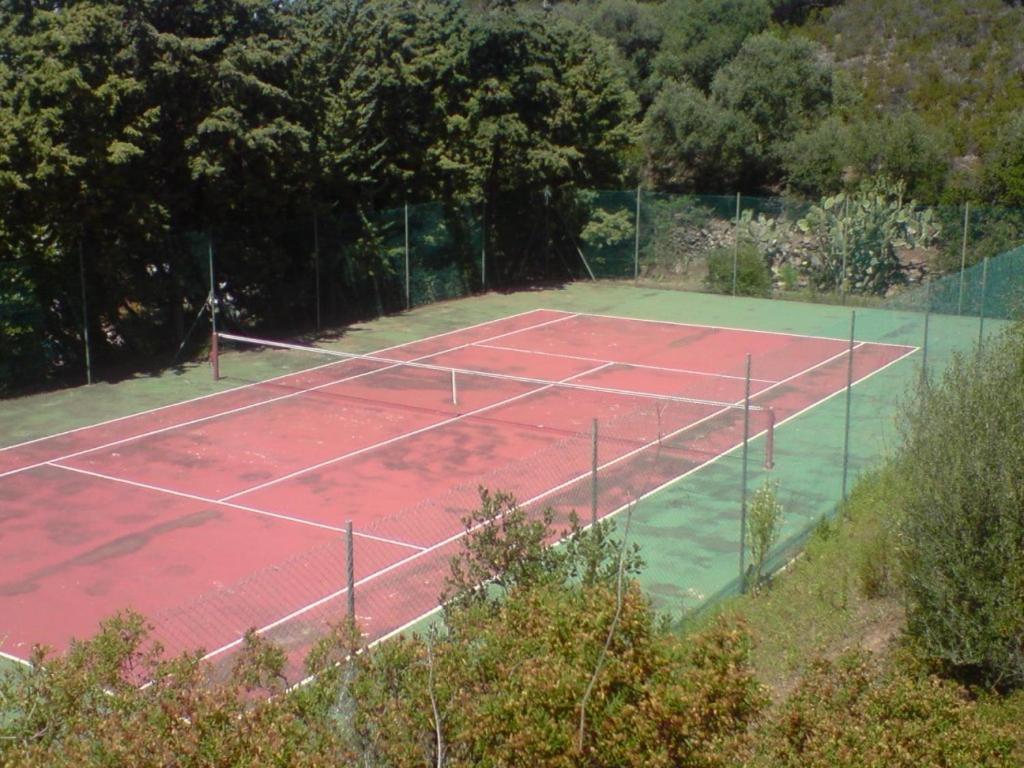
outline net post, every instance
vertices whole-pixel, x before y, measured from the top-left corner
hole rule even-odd
[[[990,258],[986,257],[983,263],[981,294],[979,313],[978,351],[981,351],[983,343],[984,326],[985,322],[986,300],[989,264]]]
[[[351,521],[347,521],[345,529],[346,567],[347,603],[347,615],[349,620],[354,624],[356,619],[355,596],[355,582],[353,528]]]
[[[734,242],[734,252],[732,278],[732,296],[737,296],[738,268],[739,242],[740,232],[741,204],[741,193],[737,191],[736,198],[735,235]]]
[[[845,417],[842,475],[842,499],[845,503],[847,497],[850,433],[852,397],[854,349],[855,343],[855,333],[856,311],[851,311],[850,335],[848,357],[846,392]]]
[[[91,350],[86,284],[85,273],[84,250],[84,236],[79,241],[78,256],[79,254],[79,273],[81,288],[82,316],[83,337],[86,373],[86,381],[87,385],[91,385],[93,380],[92,375]]]
[[[746,592],[746,577],[745,550],[747,534],[747,503],[748,481],[749,433],[750,400],[751,394],[751,354],[747,352],[745,371],[744,418],[742,452],[741,493],[739,563],[739,582],[741,595]]]
[[[598,421],[595,417],[592,421],[592,428],[591,441],[592,445],[591,458],[591,524],[596,525],[598,518]]]
[[[637,283],[639,278],[639,257],[640,235],[641,199],[641,184],[638,183],[636,193],[635,231],[634,264],[634,282]]]
[[[457,386],[456,371],[453,367],[451,370],[451,383],[452,405],[457,407],[458,403]]]
[[[217,304],[212,237],[208,235],[208,254],[210,289],[209,302],[211,321],[211,342],[210,359],[212,375],[215,382],[220,380],[219,367],[219,352],[217,318]]]
[[[404,248],[405,270],[405,287],[406,309],[411,309],[410,263],[409,226],[409,208],[408,203],[405,203],[404,210],[404,227],[405,241]]]
[[[768,419],[765,442],[765,454],[764,469],[769,470],[774,469],[774,441],[776,421],[776,414],[773,407],[769,407],[767,411]]]
[[[964,222],[960,271],[959,281],[958,304],[957,316],[961,316],[962,312],[963,299],[965,280],[966,259],[968,240],[969,214],[969,202],[965,202]]]

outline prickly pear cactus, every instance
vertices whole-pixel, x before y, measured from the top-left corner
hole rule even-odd
[[[816,237],[822,244],[821,254],[809,271],[816,286],[824,290],[843,289],[852,293],[885,294],[891,286],[902,284],[906,279],[899,257],[898,249],[926,246],[932,243],[938,235],[938,226],[931,209],[919,210],[915,200],[904,201],[905,184],[881,180],[866,184],[853,193],[842,193],[822,199],[798,224],[799,229]]]

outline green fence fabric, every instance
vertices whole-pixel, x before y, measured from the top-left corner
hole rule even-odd
[[[486,291],[578,280],[637,280],[640,284],[695,291],[1000,318],[1019,316],[1024,288],[1024,211],[980,206],[940,206],[916,211],[928,221],[928,238],[894,248],[899,262],[892,281],[874,281],[870,266],[858,275],[852,264],[870,257],[856,235],[879,235],[878,222],[855,220],[847,224],[839,207],[832,210],[835,230],[827,237],[812,224],[814,203],[779,197],[682,195],[644,190],[581,190],[545,196],[533,222],[523,221],[518,245],[500,238],[510,234],[508,220],[499,227],[482,203],[419,202],[379,211],[346,208],[341,202],[329,210],[211,230],[162,232],[141,247],[119,242],[108,247],[100,237],[83,247],[85,292],[77,268],[77,254],[56,254],[63,267],[54,275],[28,276],[15,258],[0,266],[0,344],[5,353],[0,375],[0,391],[10,392],[43,383],[47,378],[84,379],[83,292],[87,299],[94,368],[121,370],[141,358],[156,361],[200,352],[204,333],[191,332],[210,292],[209,255],[212,248],[220,311],[227,326],[237,331],[297,335]],[[118,248],[118,264],[130,263],[132,274],[106,277],[108,248]],[[896,219],[883,223],[898,229],[903,225]]]

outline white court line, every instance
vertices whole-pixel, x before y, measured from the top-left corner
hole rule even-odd
[[[368,575],[353,585],[358,587],[448,545],[487,524],[490,521],[483,521],[472,528],[464,530],[407,557]],[[256,630],[257,634],[262,634],[348,592],[346,586],[300,608]],[[709,459],[635,500],[639,501],[683,478],[736,450],[742,442]],[[830,363],[849,353],[849,347],[827,358],[757,394],[759,397],[769,390]],[[599,470],[653,446],[700,423],[695,421],[674,432],[603,465]],[[519,505],[525,507],[589,475],[588,471],[554,488],[546,490]],[[775,426],[781,426],[806,411],[845,391],[844,387],[835,392],[807,406]],[[202,659],[207,660],[241,644],[244,638],[239,638],[206,654]],[[917,351],[916,346],[900,357],[859,380],[855,385]],[[422,615],[403,627],[408,627],[435,612],[440,606]],[[625,505],[604,517],[616,514],[629,505]],[[854,350],[864,346],[865,342],[860,342],[854,345]],[[751,437],[755,439],[768,430],[762,430]]]
[[[237,504],[141,482],[48,461],[47,466],[104,480],[201,502],[212,505],[219,505],[247,512],[343,534],[347,532],[345,528],[273,512],[250,506]],[[363,533],[353,530],[353,535],[415,550],[424,550],[424,546]]]
[[[471,343],[467,343],[448,349],[430,353],[407,361],[394,362],[384,367],[336,379],[311,387],[295,389],[287,393],[231,409],[221,411],[152,430],[35,463],[16,468],[0,473],[0,479],[12,475],[40,467],[52,462],[63,461],[97,451],[160,434],[242,412],[314,392],[335,385],[400,367],[403,365],[469,347]],[[569,319],[574,315],[566,315],[541,323],[530,327],[541,327]],[[483,340],[496,340],[522,329],[518,329]],[[305,371],[300,371],[286,376],[300,376]],[[267,383],[272,380],[266,380],[249,386],[254,386]],[[335,362],[317,368],[321,368],[340,363]]]
[[[342,361],[336,360],[322,365],[283,374],[256,382],[253,382],[152,408],[24,441],[0,448],[0,453],[51,439],[145,415],[211,398],[228,394],[338,364]],[[473,329],[496,323],[521,317],[537,312],[557,312],[570,316],[574,314],[563,310],[534,309],[424,337],[419,339],[390,346],[366,354],[370,356]],[[329,353],[330,348],[322,348]]]
[[[731,331],[779,336],[784,336],[820,340],[836,341],[848,344],[850,338],[842,338],[822,336],[783,331],[773,331],[725,326],[643,318],[629,317],[598,313],[578,312],[575,316],[601,318],[622,321],[631,321],[657,324]],[[884,342],[868,341],[863,343],[907,349],[919,349],[910,345]]]
[[[390,438],[285,475],[224,497],[223,501],[239,497],[323,468],[377,449],[445,426],[476,415],[501,407],[524,398],[538,394],[558,385],[570,382],[576,378],[594,373],[609,367],[612,363],[603,364],[525,392],[449,418]]]
[[[744,376],[740,376],[692,370],[613,360],[613,364],[628,367],[673,373],[692,374],[706,377],[719,378],[742,381],[746,380]],[[586,362],[605,362],[601,359],[569,354],[547,352],[530,349],[484,343],[476,343],[471,346],[502,351],[510,351],[559,358],[578,360]],[[750,381],[759,383],[774,384],[776,380],[761,379],[752,377]]]
[[[31,662],[27,660],[11,654],[6,652],[0,651],[0,657],[8,660],[30,668],[34,668],[34,666]]]

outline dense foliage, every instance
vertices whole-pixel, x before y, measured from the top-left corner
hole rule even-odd
[[[997,686],[1024,687],[1024,512],[1021,478],[1024,473],[1024,338],[1019,327],[996,344],[973,357],[958,357],[943,378],[930,388],[917,407],[909,409],[905,424],[906,442],[902,460],[909,486],[902,503],[901,546],[910,631],[927,654],[967,675]]]
[[[266,0],[242,0],[200,5],[152,0],[130,3],[87,1],[0,5],[0,291],[3,352],[19,360],[16,372],[30,382],[38,369],[80,368],[83,305],[100,356],[128,359],[174,351],[207,296],[207,252],[213,248],[227,316],[280,329],[310,325],[313,283],[309,269],[322,220],[324,241],[352,244],[339,270],[350,287],[335,320],[402,305],[381,283],[389,269],[373,212],[410,201],[435,200],[452,212],[469,203],[484,214],[487,247],[493,254],[489,283],[498,286],[544,274],[547,252],[570,237],[558,215],[577,186],[609,186],[620,182],[625,151],[633,142],[636,99],[609,43],[566,21],[504,8],[472,14],[458,2],[315,0],[284,4]],[[475,261],[479,250],[466,247],[449,254],[451,261]],[[544,207],[553,213],[543,219],[531,214]]]
[[[581,274],[577,249],[591,217],[577,192],[640,182],[669,191],[745,194],[786,191],[814,198],[838,194],[880,174],[901,182],[916,201],[1022,204],[1020,138],[1024,91],[1019,75],[1024,9],[998,0],[880,3],[876,0],[682,0],[478,1],[235,0],[214,4],[81,0],[0,4],[0,391],[81,373],[85,325],[102,370],[117,370],[113,363],[169,362],[208,295],[207,255],[214,250],[226,321],[278,331],[308,329],[320,304],[329,323],[405,307],[399,273],[402,204],[435,201],[431,235],[449,263],[422,291],[426,301],[482,285],[479,253],[487,251],[486,283],[498,287]],[[313,278],[314,261],[324,270],[324,285]]]

